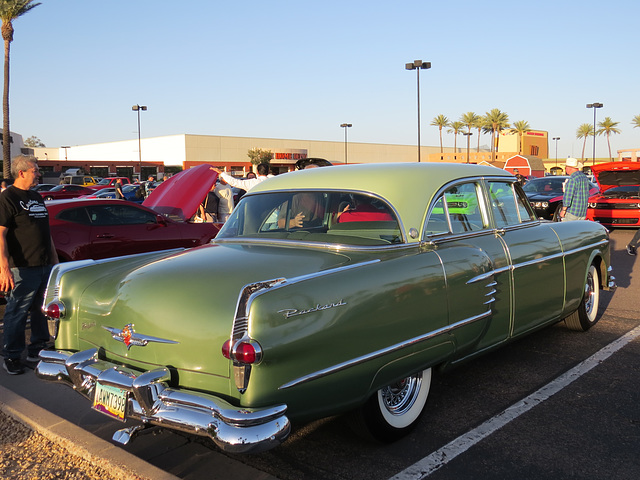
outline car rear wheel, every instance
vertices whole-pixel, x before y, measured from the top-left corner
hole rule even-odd
[[[599,318],[598,312],[600,293],[600,287],[598,271],[594,265],[591,265],[587,274],[584,290],[584,294],[582,300],[578,309],[564,320],[569,329],[580,331],[586,331],[596,324]]]
[[[431,369],[427,369],[419,373],[405,378],[381,389],[373,395],[359,411],[359,418],[367,433],[375,439],[384,443],[392,442],[406,435],[413,429],[424,410],[431,384]]]

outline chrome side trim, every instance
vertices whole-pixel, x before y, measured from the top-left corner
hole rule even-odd
[[[411,346],[422,342],[442,334],[447,333],[460,327],[470,324],[488,317],[492,315],[492,311],[489,310],[481,314],[468,318],[447,326],[384,348],[352,359],[295,379],[280,386],[279,390],[290,388],[352,367]]]
[[[93,400],[96,382],[119,388],[127,392],[126,418],[141,421],[139,426],[119,430],[113,436],[113,440],[125,444],[146,428],[153,425],[185,432],[209,438],[224,451],[235,453],[258,453],[275,447],[284,441],[290,433],[291,425],[286,415],[287,405],[277,405],[260,409],[235,407],[217,396],[188,390],[170,388],[168,384],[171,376],[167,367],[144,372],[136,371],[102,359],[97,348],[75,353],[60,351],[40,351],[41,360],[35,370],[37,376],[42,379],[65,384],[73,388],[88,399]]]
[[[559,258],[563,258],[570,255],[602,246],[607,244],[609,240],[602,240],[600,241],[589,245],[550,255],[524,262],[495,269],[472,278],[465,283],[469,284],[474,283],[488,279],[497,274],[503,273],[507,271],[516,269],[535,265]]]

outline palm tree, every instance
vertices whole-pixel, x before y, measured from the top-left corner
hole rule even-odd
[[[608,145],[609,155],[610,160],[612,160],[611,152],[610,139],[610,134],[618,134],[622,131],[618,128],[619,122],[614,122],[610,117],[606,117],[603,121],[599,122],[598,125],[597,135],[605,134],[607,138]]]
[[[471,128],[476,128],[481,119],[481,117],[473,112],[467,112],[461,116],[459,121],[464,124],[467,128],[467,133],[470,134]],[[469,146],[470,136],[471,135],[467,135],[467,150]],[[478,140],[478,152],[479,150],[479,138]],[[478,131],[478,136],[480,134]]]
[[[632,124],[634,128],[639,128],[640,126],[640,115],[635,115],[632,120]]]
[[[485,125],[487,120],[485,116],[479,116],[477,121],[474,126],[478,131],[477,134],[477,153],[479,153],[480,141],[480,136]]]
[[[510,129],[511,133],[517,133],[519,136],[518,148],[518,152],[521,156],[522,152],[522,138],[524,133],[531,131],[531,129],[527,121],[522,120],[514,122],[512,128]]]
[[[579,125],[576,134],[576,139],[584,139],[581,159],[584,163],[584,153],[586,145],[587,138],[594,135],[593,125],[586,123]]]
[[[446,116],[441,114],[441,115],[436,116],[432,121],[430,125],[433,126],[437,126],[439,129],[440,145],[441,149],[441,153],[443,153],[442,130],[442,129],[447,127],[450,125],[450,121]]]
[[[463,130],[465,126],[465,124],[460,121],[456,121],[449,124],[450,128],[447,133],[453,133],[454,135],[454,152],[457,152],[457,135],[461,133],[462,133]]]
[[[499,135],[501,131],[510,127],[508,115],[496,108],[495,108],[485,114],[485,122],[483,128],[484,131],[491,132],[491,143],[492,161],[496,160],[493,155],[495,151],[496,153],[499,142]]]
[[[3,173],[4,178],[10,178],[11,174],[11,150],[10,135],[9,112],[9,86],[10,44],[13,40],[13,35],[14,31],[12,21],[26,13],[41,3],[34,3],[33,0],[0,0],[0,18],[2,22],[1,29],[2,37],[4,41],[4,80],[3,103]]]

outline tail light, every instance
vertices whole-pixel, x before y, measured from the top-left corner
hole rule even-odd
[[[245,365],[258,364],[262,358],[262,350],[260,346],[256,341],[249,339],[243,339],[239,341],[234,341],[230,339],[225,342],[222,347],[222,353],[224,357],[232,360],[237,363]]]
[[[55,301],[46,305],[43,310],[44,314],[48,317],[54,319],[59,319],[64,317],[65,311],[64,305],[60,301]]]
[[[49,334],[56,340],[58,336],[60,323],[60,319],[64,317],[65,311],[64,304],[58,301],[55,301],[48,304],[43,308],[43,312],[47,317]]]

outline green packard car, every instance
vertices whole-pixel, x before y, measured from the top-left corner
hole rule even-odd
[[[372,437],[388,442],[408,433],[425,408],[433,369],[455,365],[549,324],[564,320],[568,328],[585,331],[596,323],[601,289],[616,288],[611,272],[608,231],[597,223],[585,221],[554,223],[538,220],[514,176],[490,166],[420,163],[336,166],[292,172],[266,180],[246,193],[216,238],[209,245],[94,261],[90,260],[60,264],[52,271],[44,304],[56,350],[42,350],[36,371],[40,378],[67,384],[88,398],[94,408],[126,424],[113,438],[124,445],[144,429],[157,426],[208,437],[226,452],[259,452],[284,442],[294,423],[350,411]]]

